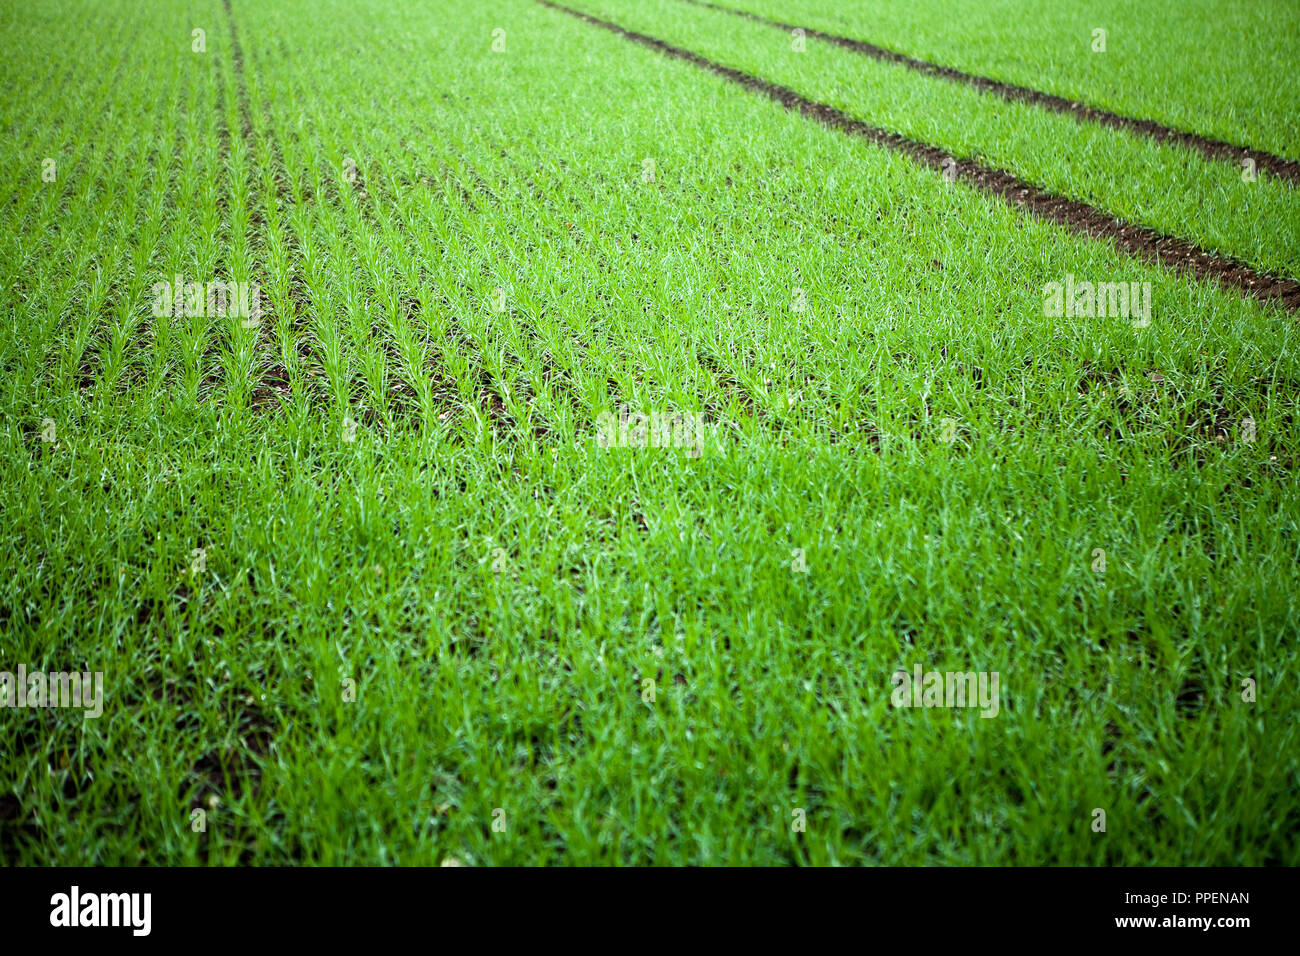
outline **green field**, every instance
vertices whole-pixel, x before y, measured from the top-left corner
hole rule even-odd
[[[906,3],[872,0],[832,3],[827,0],[705,0],[714,5],[867,41],[910,56],[1083,101],[1091,105],[1300,159],[1300,75],[1295,68],[1300,32],[1300,5],[1282,0],[1163,0],[1153,3],[1136,0],[910,0]],[[1096,28],[1106,30],[1106,56],[1088,56]]]
[[[0,5],[0,154],[10,174],[0,185],[0,672],[103,673],[102,708],[0,706],[0,864],[1294,865],[1300,862],[1300,495],[1300,362],[1295,311],[1124,253],[621,35],[534,1],[9,0]],[[867,122],[1280,277],[1300,278],[1300,185],[1193,152],[973,91],[814,40],[680,0],[567,0],[565,5],[785,87]],[[1297,6],[1292,2],[1106,2],[724,0],[720,2],[1290,158],[1300,157]],[[997,706],[896,706],[897,671],[998,675]],[[1046,289],[1069,282],[1150,284],[1148,317],[1049,314]],[[249,318],[170,288],[171,284],[255,283],[262,310]],[[1113,19],[1110,52],[1091,54],[1089,30]],[[652,424],[618,429],[627,410]]]

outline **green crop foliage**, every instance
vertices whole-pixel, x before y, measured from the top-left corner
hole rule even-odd
[[[704,72],[531,1],[304,0],[295,4],[33,0],[0,13],[1,142],[0,253],[0,670],[103,673],[103,715],[56,707],[0,708],[0,860],[7,864],[1018,864],[1297,864],[1297,596],[1300,592],[1296,326],[1292,313],[1131,258]],[[747,64],[771,29],[692,7],[616,5],[657,35]],[[915,669],[1000,675],[999,709],[893,706],[894,673]],[[1045,287],[1068,281],[1150,283],[1150,320],[1045,315]],[[1200,228],[1168,152],[1096,203],[1140,201],[1188,236]],[[159,307],[157,285],[256,282],[258,317]],[[1244,254],[1285,258],[1293,216],[1264,229],[1258,211],[1290,194],[1261,188],[1221,241]],[[598,441],[621,407],[686,424],[688,440]],[[918,133],[952,128],[928,79],[904,73]],[[976,97],[962,107],[998,129],[1046,129],[1044,117]],[[1052,160],[997,135],[986,144],[1048,175]],[[825,57],[827,83],[876,68],[842,51]],[[1136,165],[1139,145],[1105,134]]]
[[[1210,159],[1191,147],[1157,143],[1136,133],[1114,130],[1022,103],[1016,103],[943,79],[923,76],[893,64],[883,63],[813,37],[805,37],[798,52],[792,35],[724,13],[672,0],[577,0],[570,6],[786,87],[872,125],[1012,173],[1055,194],[1096,206],[1128,221],[1145,225],[1281,276],[1300,276],[1300,191],[1296,184],[1261,172],[1249,177],[1238,164]]]
[[[882,0],[848,0],[837,4],[820,0],[708,0],[718,6],[752,12],[771,19],[865,41],[913,57],[1074,99],[1089,105],[1295,159],[1300,157],[1300,80],[1293,66],[1300,55],[1300,8],[1284,0],[920,0],[903,4]],[[1094,52],[1095,30],[1105,30],[1105,51]]]

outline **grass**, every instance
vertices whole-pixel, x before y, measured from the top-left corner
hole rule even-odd
[[[1300,275],[1300,205],[1295,184],[1266,175],[1245,182],[1240,166],[1210,159],[1189,147],[1159,144],[1135,133],[1107,129],[1038,107],[1006,101],[942,79],[922,76],[812,38],[801,53],[793,50],[791,36],[761,24],[673,0],[632,3],[625,0],[577,0],[571,6],[787,87],[816,101],[838,107],[856,119],[1012,173],[1051,192],[1103,208],[1118,217],[1194,241],[1202,246],[1282,276]]]
[[[23,54],[4,65],[5,160],[17,176],[4,202],[0,590],[5,669],[104,671],[104,716],[54,709],[0,710],[0,859],[10,863],[584,864],[1295,864],[1296,854],[1297,365],[1292,317],[1207,284],[1193,283],[1021,214],[892,154],[816,125],[723,81],[533,3],[232,5],[239,55],[221,4],[44,3],[21,29]],[[154,317],[151,285],[173,274],[258,280],[267,312],[256,329],[228,317]],[[1152,283],[1152,323],[1044,317],[1042,289],[1065,275]],[[891,707],[891,674],[914,667],[1000,673],[1000,713]],[[598,416],[621,407],[703,415],[710,427],[703,450],[599,447]],[[61,57],[85,30],[108,38],[74,68]],[[53,184],[38,176],[46,155],[66,157]],[[206,53],[190,52],[190,29],[206,24]]]
[[[1300,10],[1283,0],[1167,0],[1146,4],[1131,0],[922,0],[904,5],[878,0],[831,4],[816,0],[708,0],[719,6],[752,12],[768,18],[864,40],[915,57],[1081,101],[1105,109],[1295,159],[1300,157],[1300,84],[1293,69],[1300,32]],[[1106,52],[1093,53],[1094,29],[1106,30]]]

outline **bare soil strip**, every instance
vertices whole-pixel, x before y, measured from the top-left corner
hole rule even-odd
[[[954,159],[938,148],[865,124],[830,106],[806,98],[789,89],[714,62],[691,51],[546,0],[536,2],[712,72],[828,126],[904,154],[936,170],[953,169],[959,179],[1005,201],[1009,205],[1082,234],[1110,240],[1118,250],[1137,258],[1203,279],[1212,279],[1264,302],[1274,302],[1291,311],[1300,311],[1300,282],[1259,271],[1242,262],[1207,251],[1194,244],[1121,219],[1089,205],[1047,192],[1006,172],[968,160]]]
[[[693,5],[734,15],[783,30],[803,29],[805,35],[829,42],[884,62],[902,66],[920,73],[962,83],[982,92],[991,93],[1011,102],[1022,102],[1072,116],[1078,120],[1139,134],[1160,143],[1171,143],[1192,148],[1212,159],[1232,162],[1240,166],[1245,159],[1252,159],[1256,167],[1294,184],[1300,184],[1300,163],[1252,148],[1240,146],[1167,127],[1154,121],[1128,117],[1031,88],[1000,81],[911,57],[858,40],[769,19],[747,11],[729,8],[702,0],[683,0]]]
[[[230,0],[223,0],[224,10],[229,22],[232,45],[232,60],[239,97],[239,105],[242,128],[241,132],[251,151],[254,147],[253,136],[253,126],[249,98],[244,73],[244,58],[238,35]]]

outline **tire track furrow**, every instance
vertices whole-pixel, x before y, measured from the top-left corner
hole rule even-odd
[[[1009,206],[1087,236],[1109,240],[1116,249],[1132,257],[1202,279],[1213,279],[1223,286],[1293,312],[1300,311],[1300,282],[1254,269],[1245,263],[1206,250],[1191,242],[1119,218],[1110,213],[1078,201],[1047,192],[1007,172],[966,159],[956,159],[939,148],[857,120],[837,108],[807,98],[790,89],[713,61],[692,51],[547,0],[535,0],[542,5],[711,72],[756,93],[764,94],[789,110],[798,112],[827,126],[903,154],[935,170],[954,169],[958,179],[1004,201]]]
[[[771,19],[746,11],[727,7],[701,0],[682,0],[692,5],[733,15],[782,30],[803,29],[804,34],[893,65],[901,66],[919,73],[959,83],[1014,103],[1025,103],[1072,116],[1077,120],[1137,134],[1161,143],[1171,143],[1193,149],[1212,159],[1240,163],[1247,159],[1253,160],[1256,167],[1293,184],[1300,184],[1300,163],[1254,148],[1237,145],[1169,127],[1152,120],[1126,116],[1053,94],[971,73],[912,57],[859,40]]]

